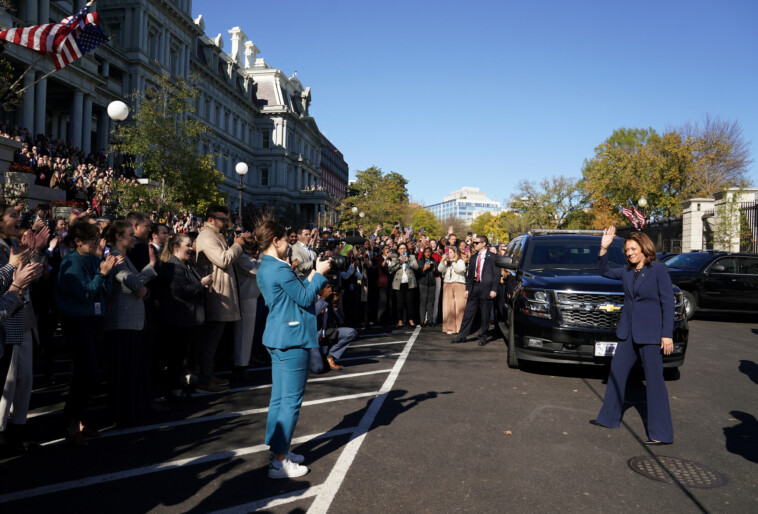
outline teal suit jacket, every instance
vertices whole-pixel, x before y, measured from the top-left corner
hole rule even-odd
[[[327,279],[317,272],[311,281],[298,276],[285,262],[264,254],[258,271],[257,282],[269,311],[263,336],[263,345],[271,349],[314,348],[319,347],[318,340],[315,304],[319,291],[326,285]]]

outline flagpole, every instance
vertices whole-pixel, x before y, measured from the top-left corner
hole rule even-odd
[[[45,57],[46,54],[40,54],[29,66],[17,79],[9,88],[8,92],[12,91],[20,82],[33,68],[41,59]]]
[[[20,94],[27,89],[35,85],[41,81],[45,79],[51,75],[59,71],[64,68],[59,68],[61,69],[54,69],[46,74],[44,76],[32,83],[18,91],[17,94]],[[115,37],[115,35],[111,35],[111,37],[107,40],[109,41],[113,40]]]
[[[56,72],[61,70],[55,69],[54,69],[43,76],[27,86],[26,86],[18,91],[17,94],[20,94],[27,89],[35,85],[48,77]]]

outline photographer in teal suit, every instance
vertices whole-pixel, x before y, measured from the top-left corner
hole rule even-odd
[[[285,227],[271,220],[264,220],[252,234],[262,256],[257,278],[260,290],[269,309],[263,341],[272,359],[272,387],[267,422],[265,443],[269,445],[272,453],[267,476],[277,479],[303,476],[310,470],[301,464],[305,457],[289,451],[290,446],[303,398],[309,370],[310,348],[319,348],[315,304],[319,291],[328,283],[324,275],[329,269],[332,260],[316,262],[315,267],[306,278],[299,277],[283,259],[287,257],[289,248]]]

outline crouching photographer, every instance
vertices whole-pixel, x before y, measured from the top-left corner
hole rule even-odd
[[[344,315],[339,306],[340,300],[339,293],[328,283],[322,291],[316,302],[316,309],[319,332],[319,348],[311,348],[310,353],[310,373],[318,374],[323,372],[325,368],[325,361],[331,370],[339,370],[343,369],[337,362],[351,343],[356,339],[358,334],[356,329],[340,326],[344,321]]]

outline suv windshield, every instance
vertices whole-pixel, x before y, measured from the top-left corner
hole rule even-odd
[[[665,264],[671,268],[674,268],[687,271],[699,271],[714,258],[714,254],[708,253],[687,253],[677,255],[665,261]]]
[[[550,239],[532,239],[526,253],[523,269],[527,270],[546,269],[597,269],[597,260],[600,244],[600,238],[593,240],[584,240],[548,238]],[[626,261],[621,243],[614,242],[608,250],[610,267],[616,265],[624,265]]]

